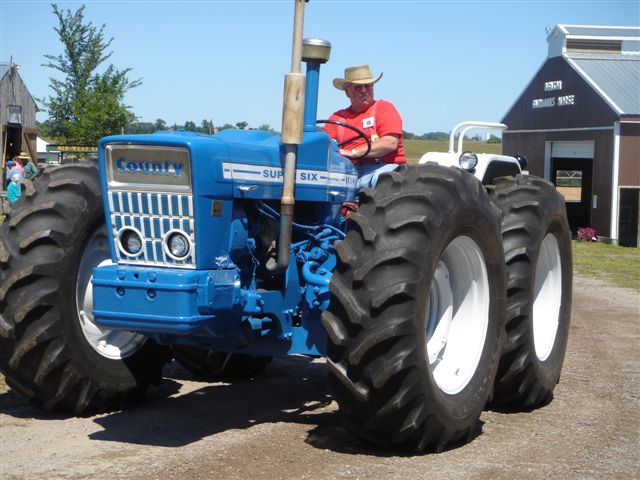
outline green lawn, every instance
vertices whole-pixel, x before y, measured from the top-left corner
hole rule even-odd
[[[409,140],[405,139],[403,142],[408,163],[416,163],[424,153],[431,152],[448,152],[448,141]],[[465,141],[463,145],[464,150],[469,150],[478,153],[493,153],[502,154],[502,144],[491,144],[481,141]]]
[[[574,271],[582,275],[608,281],[618,286],[640,290],[640,249],[622,247],[601,243],[579,242],[573,241],[573,249]]]

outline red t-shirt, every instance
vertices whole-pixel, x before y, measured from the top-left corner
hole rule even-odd
[[[398,148],[379,159],[384,163],[394,163],[399,164],[406,163],[406,159],[402,139],[402,120],[396,108],[390,102],[383,100],[376,100],[365,112],[355,113],[349,108],[335,112],[329,119],[349,124],[365,132],[372,142],[385,135],[397,135],[399,139]],[[349,140],[358,135],[354,131],[338,125],[326,124],[323,130],[339,143]],[[367,143],[360,137],[340,147],[344,149],[354,149]],[[355,162],[369,162],[372,160],[367,158]]]

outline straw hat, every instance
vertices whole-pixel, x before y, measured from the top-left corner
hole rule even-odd
[[[384,73],[380,73],[376,78],[372,74],[369,65],[358,65],[356,66],[345,68],[344,78],[337,78],[333,80],[334,87],[340,90],[344,90],[346,85],[351,84],[364,85],[377,83],[381,78]]]

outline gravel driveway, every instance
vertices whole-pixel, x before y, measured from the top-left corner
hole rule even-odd
[[[42,478],[205,479],[442,479],[640,479],[640,293],[575,276],[572,322],[563,375],[550,405],[528,413],[483,412],[477,436],[470,444],[438,454],[404,456],[372,448],[350,435],[340,424],[336,405],[326,393],[325,381],[326,371],[322,360],[313,361],[301,357],[277,359],[259,379],[232,384],[199,382],[177,365],[168,366],[166,383],[150,392],[148,401],[130,410],[82,418],[48,415],[19,400],[12,392],[0,393],[0,479]]]

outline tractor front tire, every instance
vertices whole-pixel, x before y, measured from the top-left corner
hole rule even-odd
[[[548,403],[552,398],[554,388],[559,381],[568,340],[572,295],[572,269],[571,236],[563,198],[550,182],[538,177],[523,175],[499,178],[489,189],[490,199],[502,212],[502,235],[508,275],[506,338],[495,383],[492,407],[522,410],[529,410]]]
[[[338,260],[330,285],[332,300],[322,319],[328,334],[329,385],[347,427],[361,437],[378,445],[406,450],[442,450],[451,444],[467,441],[475,435],[479,417],[492,390],[504,330],[505,276],[498,218],[480,182],[464,170],[429,164],[406,167],[381,176],[374,190],[366,189],[360,192],[361,208],[348,219],[348,233],[344,241],[336,245]]]
[[[263,373],[272,357],[213,351],[191,346],[173,345],[172,352],[174,359],[185,369],[199,378],[207,380],[239,380],[253,377]]]
[[[14,206],[0,228],[0,368],[10,386],[22,396],[48,411],[58,411],[79,414],[121,406],[129,399],[139,397],[151,383],[160,383],[162,367],[169,359],[167,351],[145,337],[129,332],[117,332],[101,329],[93,322],[91,277],[93,267],[110,262],[109,245],[105,227],[97,166],[88,162],[80,162],[46,170],[34,183],[35,191],[29,193]]]

